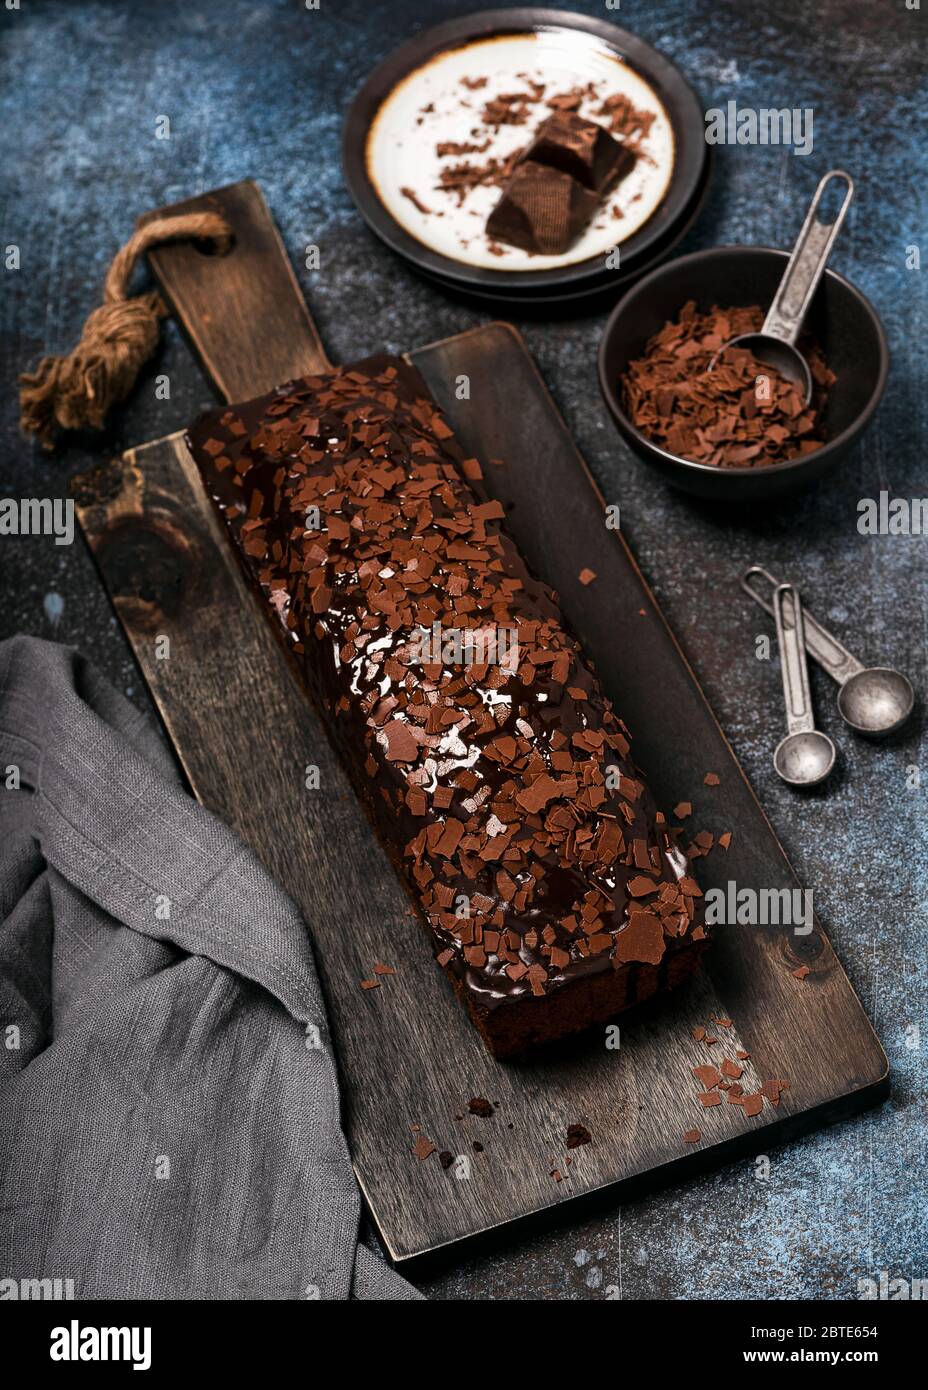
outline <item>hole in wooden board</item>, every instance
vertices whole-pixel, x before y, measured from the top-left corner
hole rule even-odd
[[[228,254],[235,249],[236,239],[233,232],[228,246],[220,249],[219,245],[213,240],[206,238],[198,238],[193,240],[191,244],[198,254],[207,257],[212,257]]]
[[[146,631],[156,630],[164,621],[176,619],[188,605],[200,606],[209,602],[212,574],[200,564],[205,539],[193,518],[185,517],[182,529],[168,515],[159,513],[144,516],[130,515],[119,519],[101,535],[95,546],[95,555],[115,602],[131,606],[137,625]]]

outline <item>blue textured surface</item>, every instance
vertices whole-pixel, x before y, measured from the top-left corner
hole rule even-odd
[[[862,744],[840,726],[827,680],[812,675],[819,720],[840,745],[843,775],[827,794],[801,799],[776,782],[769,759],[782,719],[777,666],[754,658],[754,636],[769,628],[740,596],[735,577],[752,560],[798,580],[815,610],[865,656],[897,663],[926,691],[926,537],[858,535],[855,511],[859,498],[925,494],[924,275],[906,268],[906,247],[924,245],[925,96],[920,49],[928,14],[890,3],[712,0],[624,0],[618,13],[591,2],[562,7],[620,21],[675,58],[710,107],[735,97],[742,106],[813,106],[815,149],[805,160],[772,147],[721,148],[709,204],[682,251],[727,241],[788,245],[819,175],[834,164],[851,170],[859,189],[833,263],[868,294],[884,318],[894,359],[886,398],[866,438],[839,474],[805,496],[748,516],[689,501],[654,483],[616,438],[598,394],[594,368],[601,316],[520,325],[608,499],[620,499],[626,533],[817,908],[889,1054],[894,1077],[893,1099],[879,1110],[773,1152],[767,1182],[749,1162],[454,1268],[425,1287],[441,1297],[596,1298],[612,1286],[628,1298],[856,1297],[858,1278],[884,1271],[911,1279],[928,1276],[924,1204],[925,1124],[925,1021],[928,785],[907,787],[907,769],[919,764],[921,724],[883,748]],[[246,176],[260,180],[294,259],[307,241],[320,244],[323,269],[300,277],[334,361],[380,346],[399,351],[465,329],[484,316],[423,283],[369,236],[340,179],[339,140],[343,111],[373,63],[422,26],[479,7],[412,0],[324,1],[316,14],[297,0],[164,0],[156,5],[24,0],[20,12],[0,11],[4,176],[0,245],[20,245],[22,270],[3,273],[2,494],[63,496],[69,476],[97,456],[177,430],[210,400],[208,388],[171,323],[159,357],[105,439],[49,459],[18,438],[14,376],[41,352],[70,348],[100,287],[108,260],[142,210]],[[4,542],[0,636],[22,630],[75,643],[143,705],[139,677],[83,546],[24,539]],[[172,400],[154,400],[154,370],[170,374]],[[158,115],[171,117],[172,140],[153,138]]]

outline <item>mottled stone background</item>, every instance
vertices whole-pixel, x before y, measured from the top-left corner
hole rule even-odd
[[[925,1050],[910,1044],[925,1018],[928,787],[907,787],[907,770],[920,762],[920,724],[882,748],[861,743],[840,725],[827,679],[812,675],[819,718],[841,747],[842,774],[828,793],[804,799],[777,783],[769,760],[782,720],[778,666],[754,658],[754,637],[767,623],[740,595],[735,577],[752,560],[798,580],[815,610],[866,657],[896,662],[925,692],[925,537],[859,536],[856,503],[883,490],[906,499],[925,493],[924,276],[905,267],[906,247],[925,243],[925,93],[921,78],[928,6],[910,11],[902,1],[624,0],[615,18],[675,58],[710,107],[734,96],[742,106],[813,106],[815,153],[804,159],[775,148],[722,148],[708,205],[682,251],[724,242],[789,244],[820,173],[837,164],[853,172],[858,192],[833,262],[868,294],[883,316],[894,357],[888,392],[866,439],[838,475],[805,496],[746,514],[695,503],[656,484],[618,441],[600,399],[593,368],[602,315],[519,324],[608,499],[620,499],[625,531],[818,910],[890,1056],[893,1097],[883,1108],[772,1153],[769,1182],[758,1181],[749,1162],[454,1268],[423,1287],[448,1298],[597,1298],[611,1285],[628,1298],[853,1298],[861,1275],[928,1277],[924,1192]],[[323,270],[300,276],[334,361],[381,346],[397,351],[465,329],[485,315],[423,283],[372,238],[349,200],[340,173],[339,130],[350,98],[375,62],[422,26],[482,6],[421,0],[325,0],[314,14],[298,0],[172,0],[146,4],[96,0],[21,0],[18,12],[2,10],[2,244],[21,246],[22,269],[2,274],[3,386],[0,465],[3,496],[65,495],[69,476],[101,454],[174,432],[210,401],[209,388],[172,323],[158,359],[106,436],[46,457],[17,434],[16,374],[40,353],[68,349],[98,294],[108,260],[141,211],[248,175],[260,180],[292,254],[309,241],[320,244]],[[83,545],[3,540],[0,636],[25,631],[75,644],[142,706],[146,693]],[[154,370],[171,375],[172,400],[154,400]],[[589,0],[565,8],[609,18],[605,5]],[[153,138],[158,114],[171,117],[171,141]]]

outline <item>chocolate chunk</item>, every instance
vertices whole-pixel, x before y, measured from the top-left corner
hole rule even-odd
[[[559,255],[567,250],[591,218],[597,205],[597,196],[566,173],[532,161],[526,161],[517,165],[487,223],[487,232],[490,237],[535,254]]]
[[[525,155],[525,159],[565,172],[586,188],[600,194],[618,178],[628,173],[635,162],[634,154],[616,140],[603,126],[583,118],[571,111],[558,111],[542,123]]]

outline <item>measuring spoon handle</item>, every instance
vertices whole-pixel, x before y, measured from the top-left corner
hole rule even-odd
[[[798,593],[791,584],[780,584],[775,590],[773,603],[780,654],[781,668],[789,734],[806,733],[815,730],[805,648],[802,606]],[[790,604],[792,620],[788,625],[785,619],[786,603]]]
[[[854,189],[852,178],[843,170],[832,170],[820,180],[786,269],[764,322],[762,332],[792,345],[796,343],[806,314],[847,211]],[[847,186],[846,194],[835,220],[828,225],[818,221],[815,215],[831,180],[844,180]]]
[[[850,677],[863,669],[863,664],[856,658],[814,618],[808,610],[803,610],[803,622],[806,650],[839,685],[843,685]],[[754,565],[746,570],[741,580],[741,585],[745,592],[769,614],[774,617],[774,604],[751,583],[752,577],[759,576],[775,592],[780,582],[762,566]]]

